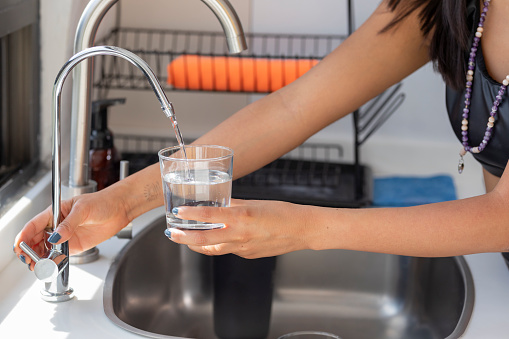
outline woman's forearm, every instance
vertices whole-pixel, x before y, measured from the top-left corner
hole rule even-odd
[[[336,248],[414,256],[450,256],[484,252],[499,252],[507,250],[509,246],[509,210],[504,203],[504,197],[497,192],[493,192],[481,196],[460,200],[412,207],[396,208],[338,209],[319,208],[313,215],[316,227],[310,236],[310,246],[315,249],[325,249]]]

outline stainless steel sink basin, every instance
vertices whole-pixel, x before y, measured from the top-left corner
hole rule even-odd
[[[277,257],[275,270],[272,308],[268,338],[275,339],[284,334],[295,331],[312,330],[334,333],[343,339],[382,338],[426,339],[458,338],[464,331],[470,318],[473,305],[474,293],[472,277],[463,257],[439,258],[421,258],[338,250],[324,251],[301,251]],[[144,229],[121,251],[108,272],[104,290],[104,307],[106,315],[118,326],[141,335],[158,338],[215,338],[213,320],[213,299],[212,258],[192,252],[185,246],[174,244],[163,235],[166,221],[162,218]]]

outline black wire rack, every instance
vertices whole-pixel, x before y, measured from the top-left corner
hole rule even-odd
[[[346,39],[346,35],[309,35],[263,34],[245,33],[249,49],[237,55],[231,56],[226,49],[224,32],[207,32],[130,28],[115,28],[103,39],[97,42],[98,45],[113,45],[127,49],[144,59],[151,67],[165,89],[178,90],[259,93],[268,93],[292,81],[309,69]],[[137,68],[124,60],[100,55],[96,60],[94,87],[99,88],[124,89],[151,89],[144,76]],[[264,79],[263,84],[259,79]]]
[[[242,199],[277,200],[303,204],[333,207],[358,207],[368,205],[372,202],[371,172],[367,168],[362,167],[363,182],[361,198],[356,197],[355,165],[342,163],[343,149],[340,145],[306,143],[278,159],[258,170],[234,181],[232,187],[232,197]],[[134,173],[158,161],[157,153],[160,149],[176,145],[176,141],[172,138],[125,135],[115,135],[115,143],[122,154],[122,158],[129,161],[129,173]]]

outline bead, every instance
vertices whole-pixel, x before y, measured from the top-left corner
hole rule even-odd
[[[508,86],[509,84],[509,80],[505,79],[502,81],[502,83],[504,86]]]
[[[473,77],[474,72],[472,70],[468,70],[467,73],[468,75],[472,75]]]
[[[472,153],[479,153],[479,148],[477,147],[473,147],[471,150]]]
[[[475,36],[481,38],[482,36],[482,32],[477,31],[475,34]]]
[[[468,120],[467,119],[463,119],[462,121],[462,125],[468,125]]]
[[[495,118],[491,116],[490,116],[488,120],[488,121],[493,123],[494,121],[495,123]]]
[[[509,75],[508,76],[507,74],[506,79],[509,80]]]
[[[473,80],[473,76],[471,75],[467,75],[466,77],[467,81],[472,81]]]
[[[494,127],[494,123],[490,122],[488,122],[487,125],[488,127],[493,128]]]
[[[477,32],[481,32],[481,33],[484,31],[483,27],[478,27],[477,30]]]

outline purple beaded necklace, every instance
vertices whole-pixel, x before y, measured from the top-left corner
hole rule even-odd
[[[463,156],[468,152],[475,153],[479,153],[484,150],[491,138],[496,119],[497,111],[507,87],[509,84],[509,75],[504,79],[492,107],[483,140],[478,146],[474,147],[469,146],[468,139],[468,120],[470,109],[470,101],[472,89],[472,85],[474,74],[476,53],[484,30],[484,24],[488,9],[491,0],[485,0],[483,9],[481,13],[480,18],[471,49],[468,64],[468,70],[466,75],[465,106],[463,110],[462,131],[462,144],[463,146],[459,153],[460,157],[458,168],[458,172],[461,174],[464,168],[464,163]]]

